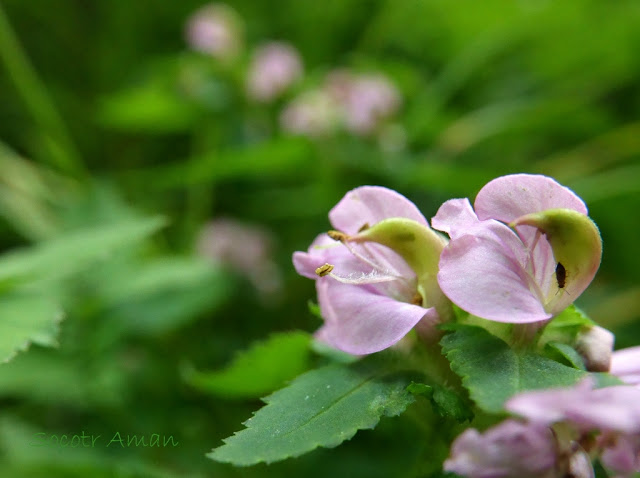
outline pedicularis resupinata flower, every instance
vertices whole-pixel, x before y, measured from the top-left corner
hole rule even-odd
[[[483,187],[476,197],[474,210],[467,199],[452,199],[443,204],[432,221],[432,227],[449,234],[451,240],[443,251],[439,265],[438,281],[443,292],[459,307],[476,316],[500,322],[527,323],[549,319],[567,307],[582,293],[592,280],[600,264],[602,245],[598,229],[587,215],[587,209],[583,201],[570,190],[548,177],[537,175],[516,174],[497,178]]]
[[[482,434],[474,429],[467,430],[456,439],[451,449],[451,456],[445,463],[445,469],[459,473],[469,478],[513,477],[593,477],[594,473],[590,463],[591,459],[598,457],[605,467],[615,472],[617,477],[627,477],[640,470],[640,389],[627,386],[617,386],[595,389],[593,380],[587,379],[573,387],[527,392],[512,397],[505,405],[505,409],[522,417],[525,421],[519,422],[509,419],[489,429]]]
[[[382,350],[396,343],[417,325],[428,335],[435,324],[449,316],[450,304],[439,289],[436,278],[439,258],[446,241],[442,236],[430,229],[426,220],[414,204],[399,194],[386,188],[364,186],[349,192],[329,213],[330,222],[336,231],[318,236],[307,252],[296,252],[292,259],[299,274],[315,279],[319,305],[325,322],[316,335],[319,339],[338,349],[357,355],[368,354]]]

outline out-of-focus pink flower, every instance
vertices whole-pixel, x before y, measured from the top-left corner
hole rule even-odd
[[[224,264],[247,277],[257,290],[265,296],[272,295],[280,291],[281,285],[280,271],[274,262],[272,256],[272,242],[271,235],[264,229],[258,226],[246,224],[236,220],[225,218],[220,218],[210,222],[203,227],[197,239],[196,249],[199,254],[218,263]]]
[[[631,476],[636,472],[640,471],[640,433],[633,435],[605,435],[598,440],[599,447],[603,449],[601,456],[601,460],[604,466],[616,472],[618,477],[624,477]]]
[[[328,76],[326,88],[342,107],[345,125],[348,131],[360,135],[368,135],[374,132],[382,120],[391,116],[397,111],[401,104],[401,97],[396,87],[387,78],[380,74],[356,75],[349,72],[340,70],[332,73]]]
[[[480,317],[500,322],[527,323],[549,319],[571,304],[584,290],[594,277],[599,265],[602,247],[598,230],[587,215],[587,209],[583,201],[570,190],[548,177],[539,175],[517,174],[498,178],[485,185],[476,197],[474,210],[467,199],[452,199],[443,204],[432,221],[433,228],[449,233],[451,240],[441,256],[438,278],[440,286],[449,299],[464,310]]]
[[[241,37],[241,21],[237,13],[227,5],[213,3],[204,6],[199,9],[188,19],[186,27],[186,39],[191,48],[219,59],[229,59],[234,57],[238,54],[242,42]]]
[[[640,346],[614,351],[611,360],[610,373],[617,376],[625,382],[630,384],[640,386]]]
[[[456,438],[451,448],[451,454],[444,464],[444,470],[470,478],[502,478],[507,477],[530,478],[556,478],[557,454],[554,436],[548,427],[523,423],[515,420],[507,420],[481,434],[476,429],[468,429]]]
[[[586,379],[574,387],[527,392],[511,398],[505,404],[506,409],[525,418],[531,423],[541,426],[554,426],[560,423],[564,427],[574,431],[578,440],[596,437],[594,449],[590,450],[592,455],[601,455],[603,464],[621,476],[629,476],[633,473],[640,471],[640,388],[628,386],[616,386],[594,389],[593,379]]]
[[[590,462],[592,458],[600,458],[602,463],[620,477],[627,477],[640,470],[640,389],[628,386],[617,386],[595,389],[593,380],[589,378],[572,387],[525,392],[512,397],[505,404],[505,409],[523,418],[524,422],[508,419],[481,434],[472,429],[466,431],[457,438],[452,446],[450,458],[445,462],[445,469],[470,478],[529,477],[562,478],[568,476],[592,478],[595,474]]]
[[[378,243],[354,241],[370,232],[377,232],[389,218],[402,218],[409,221],[409,226],[428,236],[425,243],[415,244],[423,255],[431,257],[433,265],[437,268],[437,258],[445,240],[428,228],[426,220],[413,203],[394,191],[382,187],[364,186],[349,192],[329,213],[330,222],[344,237],[351,236],[355,240],[337,242],[325,234],[318,236],[307,252],[297,252],[292,256],[297,273],[315,280],[319,304],[325,323],[317,333],[319,339],[338,349],[357,355],[374,353],[395,344],[420,322],[427,328],[432,327],[440,318],[433,303],[427,303],[440,292],[421,287],[416,273],[402,257],[391,249]],[[433,276],[433,287],[438,288]]]
[[[291,45],[279,42],[272,42],[258,48],[254,55],[248,71],[247,86],[247,91],[250,98],[257,101],[266,102],[273,100],[281,94],[301,77],[303,71],[302,62],[298,53]]]
[[[284,130],[291,133],[304,135],[314,138],[323,137],[334,131],[340,123],[340,106],[324,90],[310,90],[297,97],[288,104],[280,116],[281,125]]]
[[[527,419],[533,423],[544,425],[550,425],[560,422],[568,422],[580,430],[586,432],[596,429],[602,432],[616,432],[628,434],[640,434],[640,389],[628,386],[616,386],[594,389],[592,380],[586,379],[572,387],[533,391],[522,393],[508,400],[505,405],[506,409]]]

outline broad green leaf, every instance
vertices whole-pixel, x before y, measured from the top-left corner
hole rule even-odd
[[[103,226],[74,231],[45,242],[40,243],[32,247],[10,252],[0,258],[0,281],[24,281],[44,279],[60,278],[83,269],[93,261],[103,258],[118,248],[138,242],[156,231],[165,224],[165,220],[159,217],[131,220]]]
[[[465,400],[452,390],[437,384],[429,385],[413,382],[407,387],[407,391],[415,395],[421,395],[427,398],[431,403],[435,412],[443,418],[451,418],[460,423],[473,420],[474,414],[469,405]]]
[[[310,343],[311,339],[307,333],[299,332],[276,334],[242,352],[223,370],[209,372],[185,371],[185,378],[187,382],[199,389],[215,395],[230,398],[258,398],[277,389],[309,368]]]
[[[585,372],[561,364],[550,359],[529,351],[517,351],[510,348],[506,343],[480,327],[464,325],[456,325],[451,327],[452,332],[444,336],[441,342],[443,352],[450,361],[452,370],[461,377],[464,385],[469,391],[471,399],[483,410],[494,413],[501,411],[503,403],[514,394],[527,390],[566,386],[573,385],[586,376]]]
[[[26,350],[32,342],[45,346],[52,346],[57,345],[56,338],[58,331],[58,325],[63,315],[62,310],[52,301],[36,293],[18,292],[17,291],[0,296],[0,361],[7,362],[18,352]]]
[[[375,428],[381,416],[396,416],[403,412],[415,398],[406,391],[407,381],[398,377],[385,379],[380,371],[361,365],[354,367],[332,365],[311,371],[299,377],[287,387],[274,393],[265,399],[266,405],[244,424],[248,427],[225,440],[225,444],[206,455],[214,460],[242,466],[252,465],[261,462],[269,463],[300,455],[319,447],[334,447],[354,436],[358,430]]]

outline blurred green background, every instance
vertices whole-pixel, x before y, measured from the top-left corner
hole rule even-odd
[[[321,324],[306,305],[315,295],[313,282],[296,275],[289,258],[329,227],[326,213],[351,188],[365,184],[385,185],[407,195],[429,219],[446,198],[472,197],[490,178],[514,172],[546,173],[574,190],[585,200],[604,237],[604,257],[597,278],[578,303],[591,317],[617,332],[617,347],[640,344],[640,118],[640,4],[634,2],[499,0],[236,1],[204,10],[202,1],[5,0],[0,3],[0,242],[0,350],[3,360],[30,341],[31,347],[0,367],[0,464],[2,477],[427,476],[420,457],[430,452],[429,427],[416,424],[410,412],[398,420],[383,419],[376,432],[363,432],[336,450],[321,450],[283,463],[238,469],[209,460],[204,455],[239,428],[268,393],[324,358],[308,352],[308,334]],[[246,93],[259,47],[270,41],[287,42],[297,55],[303,70],[275,65],[277,92],[265,99]],[[115,434],[172,436],[178,447],[105,446]],[[59,447],[51,436],[102,435],[96,447]],[[245,355],[229,366],[239,352],[277,332],[275,351]],[[363,128],[361,115],[373,123]]]

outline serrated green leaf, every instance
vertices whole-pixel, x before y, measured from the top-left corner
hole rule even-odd
[[[463,384],[469,391],[471,399],[483,410],[493,413],[500,412],[503,404],[508,398],[521,391],[573,385],[586,376],[585,372],[563,365],[557,362],[529,351],[514,351],[503,341],[480,327],[463,325],[455,325],[452,332],[444,336],[441,342],[443,352],[450,361],[452,370],[462,378]]]
[[[265,399],[266,405],[244,424],[248,427],[225,440],[224,444],[207,455],[210,459],[242,466],[252,465],[261,462],[269,463],[300,455],[319,447],[334,447],[354,436],[358,430],[375,428],[381,416],[396,416],[403,412],[415,398],[406,391],[407,380],[400,377],[383,377],[379,369],[372,369],[363,364],[353,367],[332,365],[311,371],[299,377],[287,387],[274,393]]]
[[[15,291],[0,297],[0,362],[7,362],[18,352],[26,350],[31,343],[35,343],[45,346],[57,346],[56,338],[58,333],[58,326],[63,314],[59,306],[49,299],[38,294]]]
[[[41,279],[61,278],[84,268],[93,261],[101,258],[120,247],[138,242],[159,229],[166,223],[161,216],[133,221],[129,220],[118,223],[71,232],[52,240],[40,243],[32,247],[7,253],[0,258],[0,281],[20,282]]]
[[[310,345],[311,337],[305,332],[292,332],[273,335],[266,340],[256,344],[247,350],[238,354],[231,364],[222,370],[210,372],[184,371],[185,380],[193,386],[209,393],[227,398],[258,398],[277,389],[309,368]]]

